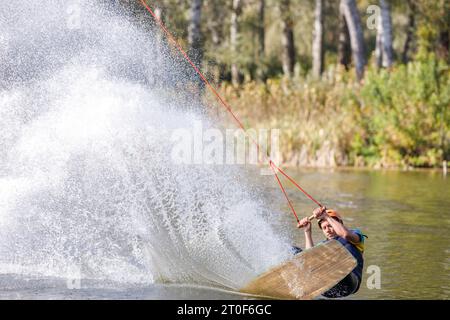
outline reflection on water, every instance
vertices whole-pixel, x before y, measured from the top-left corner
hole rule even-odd
[[[370,237],[366,240],[365,263],[365,272],[360,291],[352,298],[363,299],[448,299],[450,295],[450,188],[449,179],[442,176],[440,172],[421,171],[416,172],[348,170],[297,171],[294,176],[306,190],[322,201],[326,206],[335,208],[343,214],[346,225],[359,228]],[[381,289],[368,289],[366,282],[370,274],[366,273],[369,265],[379,266],[381,270]],[[297,208],[305,215],[309,214],[314,206],[299,193],[291,189]],[[294,236],[297,242],[303,246],[303,232],[297,232]],[[324,237],[315,225],[314,240],[319,241]]]
[[[109,299],[155,299],[162,300],[166,299],[175,300],[215,300],[220,299],[225,300],[250,299],[250,297],[241,294],[228,291],[201,286],[190,285],[144,284],[139,285],[135,284],[127,284],[110,281],[81,280],[78,287],[69,286],[66,279],[46,277],[37,277],[14,275],[0,275],[0,300],[5,299],[37,299],[41,300],[52,299],[94,299],[98,300]]]

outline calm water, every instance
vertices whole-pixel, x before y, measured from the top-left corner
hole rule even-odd
[[[329,207],[337,208],[343,215],[347,226],[359,228],[370,237],[366,240],[365,265],[363,280],[360,291],[350,299],[448,299],[450,295],[450,199],[449,180],[439,172],[360,171],[354,170],[313,170],[305,171],[291,172],[299,183],[313,195]],[[42,279],[15,275],[1,275],[0,280],[0,298],[78,299],[82,298],[93,299],[244,299],[249,297],[203,287],[166,285],[162,284],[147,286],[130,286],[110,282],[106,283],[83,280],[80,289],[69,290],[65,280],[46,278]],[[295,228],[295,222],[290,214],[284,209],[284,213],[274,219],[280,232],[288,232],[296,245],[304,246],[303,233]],[[381,271],[381,289],[369,289],[366,284],[368,278],[367,269],[371,265],[377,265]],[[314,206],[292,188],[288,188],[301,215],[309,215]],[[269,183],[262,189],[280,201],[277,205],[283,208],[282,198],[278,196],[276,186]],[[315,242],[322,240],[323,236],[314,224],[313,235]]]
[[[450,295],[450,188],[449,177],[443,177],[441,172],[359,171],[349,170],[329,171],[298,172],[295,176],[302,183],[304,187],[330,207],[335,207],[342,213],[348,226],[360,228],[369,237],[366,241],[365,262],[365,272],[360,291],[352,298],[365,299],[448,299]],[[369,275],[366,268],[371,265],[377,265],[381,271],[381,288],[370,290],[365,283]],[[301,206],[306,201],[297,198],[298,205],[308,211],[309,207]],[[319,231],[315,235],[314,240],[323,238]],[[303,243],[302,235],[298,235],[299,242]]]

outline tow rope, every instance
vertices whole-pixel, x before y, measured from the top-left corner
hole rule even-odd
[[[196,65],[192,61],[172,34],[166,27],[162,21],[154,12],[144,0],[140,0],[142,4],[153,17],[165,35],[174,45],[192,67],[204,83],[217,98],[222,105],[231,115],[240,128],[241,128],[249,139],[257,147],[257,154],[260,154],[260,150],[261,148],[259,144],[252,136],[248,134],[246,129],[242,123],[232,110],[228,103],[226,102],[214,87],[206,78]],[[302,188],[300,186],[297,182],[274,163],[269,156],[267,150],[264,150],[263,154],[273,172],[278,184],[286,199],[289,207],[298,223],[299,219],[295,209],[279,177],[277,172],[281,173],[285,177],[306,196],[320,207],[324,207]]]

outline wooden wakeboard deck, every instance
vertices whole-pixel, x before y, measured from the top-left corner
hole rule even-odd
[[[259,276],[244,287],[239,291],[246,293],[263,297],[279,299],[311,299],[330,289],[346,276],[356,267],[357,263],[356,259],[336,240],[331,240],[304,251],[298,254],[293,258]]]

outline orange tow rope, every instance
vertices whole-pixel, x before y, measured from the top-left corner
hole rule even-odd
[[[257,141],[252,136],[248,134],[243,124],[242,123],[232,110],[228,103],[224,100],[214,87],[206,78],[196,65],[195,65],[181,46],[164,24],[158,17],[144,0],[140,0],[142,4],[153,17],[166,36],[175,46],[188,62],[199,76],[204,83],[217,98],[222,105],[231,115],[240,128],[243,130],[252,143],[256,145],[258,153],[258,155],[261,148]],[[295,209],[277,173],[279,172],[298,188],[302,193],[319,206],[324,207],[310,195],[291,177],[275,164],[270,158],[266,150],[263,154],[274,174],[280,188],[283,193],[292,212],[298,223],[299,219]]]

